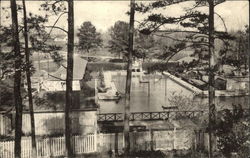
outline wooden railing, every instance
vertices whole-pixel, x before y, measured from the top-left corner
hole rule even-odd
[[[134,112],[130,114],[130,121],[142,121],[161,120],[166,120],[170,118],[178,117],[182,117],[193,118],[204,113],[204,111],[162,111],[160,112]],[[102,114],[99,114],[98,117],[98,122],[106,122],[119,121],[123,121],[124,117],[124,114],[122,113],[106,113]]]
[[[143,121],[160,120],[164,120],[176,118],[193,118],[195,117],[204,115],[204,114],[209,112],[207,111],[200,110],[192,111],[180,111],[174,110],[176,111],[170,111],[152,112],[136,112],[130,113],[130,121]],[[115,122],[119,121],[123,121],[124,117],[124,114],[122,113],[101,113],[103,114],[98,114],[98,122],[110,122],[114,121]],[[243,109],[243,115],[245,116],[249,116],[250,114],[250,113],[249,109]]]

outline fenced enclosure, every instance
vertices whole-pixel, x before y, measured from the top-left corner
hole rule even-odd
[[[7,115],[0,113],[0,135],[7,135],[11,132],[12,128],[12,122],[11,115]]]
[[[37,156],[40,157],[53,157],[64,156],[65,154],[65,138],[63,137],[53,137],[49,138],[45,138],[37,139],[36,143],[37,145]],[[77,155],[80,154],[96,152],[96,135],[90,134],[92,135],[80,136],[73,136],[72,139],[73,152]],[[0,158],[14,158],[14,141],[3,141],[1,142],[0,143]],[[21,144],[22,148],[21,155],[22,158],[32,158],[31,151],[32,153],[31,142],[31,138],[29,137],[25,137],[27,138],[22,138]]]
[[[63,134],[65,126],[64,121],[64,111],[37,111],[35,112],[34,113],[34,117],[36,126],[35,127],[36,135],[42,136],[45,135],[54,135]],[[95,111],[74,110],[72,113],[71,125],[72,127],[72,134],[75,135],[84,135],[88,133],[94,133],[95,130],[97,125],[97,121],[96,123],[97,118],[96,111]],[[0,136],[12,136],[15,128],[15,112],[13,112],[6,114],[0,112]],[[22,117],[22,131],[25,136],[27,136],[31,134],[31,130],[30,115],[28,111],[24,111]],[[89,119],[84,119],[84,118],[88,118]]]
[[[194,144],[195,140],[195,133],[191,130],[169,130],[155,131],[151,130],[153,131],[134,132],[130,132],[130,146],[131,150],[135,151],[158,150],[174,150],[172,149],[181,150],[186,150],[192,148]],[[108,133],[104,134],[100,133],[97,138],[98,138],[97,144],[98,151],[103,152],[113,151],[114,152],[122,151],[124,146],[124,142],[123,133]]]
[[[186,150],[193,149],[195,150],[203,148],[206,150],[208,149],[207,143],[208,141],[207,133],[198,133],[191,130],[181,130],[176,129],[172,130],[168,130],[156,131],[155,130],[139,132],[130,132],[130,147],[131,151],[139,151],[162,150],[168,151],[177,150]],[[82,135],[72,137],[72,145],[73,151],[75,155],[79,155],[98,152],[99,153],[107,153],[111,151],[114,153],[119,153],[123,152],[124,146],[124,137],[123,133],[100,133],[98,134]],[[65,141],[64,137],[60,136],[61,137],[39,138],[36,139],[37,147],[37,158],[48,157],[60,157],[65,155]],[[10,141],[0,141],[0,158],[14,158],[14,140]],[[22,158],[32,158],[31,153],[31,137],[23,137],[21,142],[22,148],[21,154]]]
[[[192,147],[193,143],[194,135],[193,131],[189,130],[165,130],[163,131],[154,131],[132,132],[130,134],[130,138],[131,150],[135,151],[146,150],[159,150],[188,149]],[[111,151],[116,152],[123,151],[124,145],[124,140],[123,133],[108,133],[104,134],[101,133],[97,134],[93,134],[82,136],[72,136],[72,146],[74,154],[79,155],[87,153],[99,152],[101,153]],[[37,138],[37,157],[56,157],[65,155],[65,138],[61,136],[59,137],[41,138]],[[14,158],[14,140],[10,141],[0,141],[0,158]],[[21,142],[22,148],[22,158],[32,158],[31,155],[32,150],[31,145],[31,137],[23,137]]]

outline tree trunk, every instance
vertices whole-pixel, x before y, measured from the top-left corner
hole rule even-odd
[[[22,60],[21,57],[20,46],[18,30],[18,24],[17,11],[16,0],[11,0],[11,7],[12,25],[12,29],[13,41],[15,56],[15,61],[14,65],[15,69],[14,78],[14,103],[16,112],[15,123],[15,148],[14,146],[15,154],[15,158],[21,158],[21,146],[22,126],[22,107],[21,86],[21,68],[20,70]]]
[[[250,80],[250,30],[248,30],[247,39],[248,40],[247,44],[247,48],[248,62],[248,77]],[[249,85],[248,90],[249,93],[250,89],[250,83],[247,85]],[[249,108],[248,112],[250,113],[250,103],[249,105],[248,109]],[[250,2],[249,0],[248,7],[249,5],[249,11],[250,9]],[[250,16],[250,10],[249,12],[249,18]]]
[[[72,133],[71,126],[71,118],[70,114],[71,110],[73,93],[72,91],[73,71],[73,65],[74,45],[74,5],[73,0],[68,0],[68,41],[67,52],[68,50],[67,57],[67,68],[66,87],[66,96],[65,115],[65,130],[66,156],[70,158],[74,157],[73,156],[73,152],[71,144],[71,137]]]
[[[87,51],[87,61],[89,61],[89,49],[85,50]]]
[[[215,89],[214,85],[215,85],[214,77],[215,65],[216,65],[215,60],[214,41],[214,0],[209,0],[209,39],[209,58],[210,56],[209,63],[209,120],[208,124],[209,128],[209,158],[212,158],[213,156],[212,151],[213,153],[212,136],[213,138],[212,125],[214,124],[215,116]]]
[[[134,27],[134,18],[135,10],[134,12],[135,6],[135,0],[131,0],[130,5],[130,18],[129,35],[129,52],[127,70],[126,84],[125,97],[125,106],[124,123],[124,130],[125,148],[125,157],[128,157],[130,148],[129,130],[129,125],[130,107],[130,95],[131,87],[132,69],[132,59],[133,45]]]
[[[31,129],[32,147],[32,157],[35,158],[36,158],[37,155],[36,150],[36,145],[35,128],[34,114],[33,107],[32,91],[31,82],[30,64],[29,54],[30,52],[28,46],[29,45],[28,40],[28,31],[27,24],[26,7],[25,0],[22,0],[23,6],[23,16],[24,30],[25,48],[26,66],[26,75],[27,79],[28,93],[29,107],[30,113]]]

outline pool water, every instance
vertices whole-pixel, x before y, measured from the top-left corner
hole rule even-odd
[[[174,104],[178,104],[184,110],[191,110],[208,109],[208,98],[204,98],[196,96],[189,90],[179,84],[166,76],[160,75],[148,75],[143,77],[137,76],[133,76],[132,79],[131,91],[130,106],[130,112],[150,112],[163,111],[162,106],[176,106]],[[111,77],[113,82],[114,82],[118,91],[123,97],[118,101],[108,101],[98,100],[100,107],[100,113],[122,113],[124,110],[125,101],[124,97],[126,80],[126,76],[119,73],[112,73]],[[248,96],[243,96],[239,97],[216,97],[215,101],[217,109],[224,108],[231,108],[231,104],[240,104],[244,107],[248,106],[249,101]],[[140,80],[149,81],[148,83],[140,83]],[[188,101],[186,101],[182,98],[188,98]]]

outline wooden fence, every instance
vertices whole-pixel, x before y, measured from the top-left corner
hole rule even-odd
[[[134,132],[130,132],[130,140],[131,150],[137,151],[144,150],[174,150],[172,149],[181,150],[186,150],[201,144],[198,141],[196,134],[193,130],[177,129],[172,130],[168,130],[158,131],[150,130],[152,131]],[[78,155],[95,152],[106,153],[110,151],[118,153],[123,151],[124,147],[124,138],[123,133],[98,133],[100,134],[81,136],[73,136],[72,141],[72,146],[74,154]],[[37,157],[59,157],[65,155],[65,141],[64,137],[53,137],[51,138],[37,138]],[[14,141],[2,141],[0,144],[0,158],[14,158]],[[22,138],[22,158],[31,158],[31,137]],[[204,143],[208,142],[205,139],[203,142]]]
[[[63,137],[52,137],[54,138],[49,138],[37,139],[37,156],[40,157],[51,157],[64,156],[65,154],[65,138]],[[82,154],[87,153],[96,152],[96,135],[91,134],[93,135],[79,136],[73,136],[72,141],[73,148],[73,152],[76,154]],[[14,158],[14,141],[2,141],[4,142],[0,142],[0,158]],[[21,154],[22,158],[32,158],[31,153],[31,138],[22,138],[21,144],[22,148]]]
[[[11,132],[12,124],[11,126],[12,122],[11,115],[7,115],[3,114],[0,113],[0,135],[9,135]]]
[[[131,132],[130,135],[130,146],[131,150],[137,151],[144,150],[172,150],[174,149],[179,150],[188,149],[192,148],[193,144],[195,141],[195,133],[191,130],[178,130],[174,129],[176,130],[149,131],[137,132]],[[110,151],[117,152],[122,151],[124,147],[124,140],[123,133],[108,133],[104,134],[100,133],[101,134],[98,134],[97,148],[99,152],[106,152]]]

